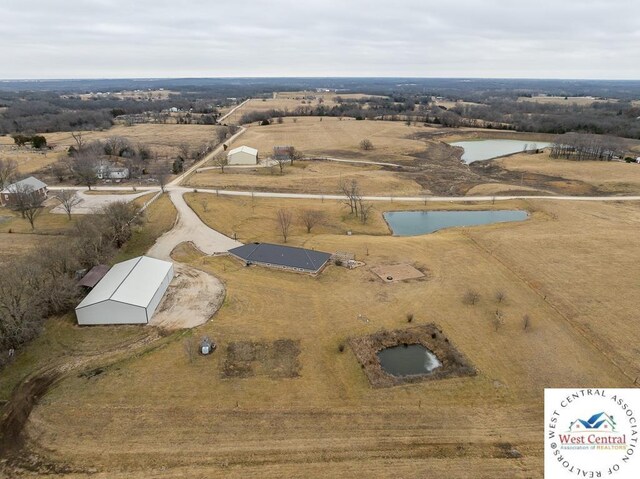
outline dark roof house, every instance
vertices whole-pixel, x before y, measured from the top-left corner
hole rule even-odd
[[[247,265],[254,264],[314,274],[319,273],[329,260],[332,254],[302,248],[292,247],[266,243],[251,243],[229,250],[230,254],[244,261]]]

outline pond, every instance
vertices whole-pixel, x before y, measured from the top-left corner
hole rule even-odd
[[[478,210],[476,211],[411,211],[385,212],[383,215],[395,236],[411,236],[431,233],[446,228],[464,226],[472,226],[505,222],[524,221],[528,216],[528,212],[520,210]]]
[[[386,348],[377,353],[378,358],[384,371],[394,376],[418,375],[430,373],[435,369],[443,365],[432,352],[421,344],[412,344],[410,345],[402,345]]]
[[[452,142],[450,145],[464,148],[463,161],[468,164],[478,161],[488,160],[502,156],[516,153],[535,148],[539,149],[548,147],[551,143],[519,140],[503,140],[497,139],[495,140],[481,140]]]

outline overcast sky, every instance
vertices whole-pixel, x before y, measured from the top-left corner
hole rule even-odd
[[[257,76],[375,76],[640,79],[640,0],[384,0],[170,0],[0,0],[0,79],[39,78],[204,77]]]

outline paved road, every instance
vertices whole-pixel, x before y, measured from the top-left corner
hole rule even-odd
[[[222,123],[225,119],[231,115],[237,110],[244,106],[247,102],[251,100],[251,97],[235,107],[226,114],[218,119],[217,121],[218,123]]]

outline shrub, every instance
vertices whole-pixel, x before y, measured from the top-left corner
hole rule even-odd
[[[476,290],[470,289],[465,292],[465,293],[462,300],[464,304],[469,305],[474,305],[478,302],[480,298],[480,295]]]
[[[410,323],[412,322],[414,318],[414,314],[412,313],[407,313],[406,316],[407,322]]]

